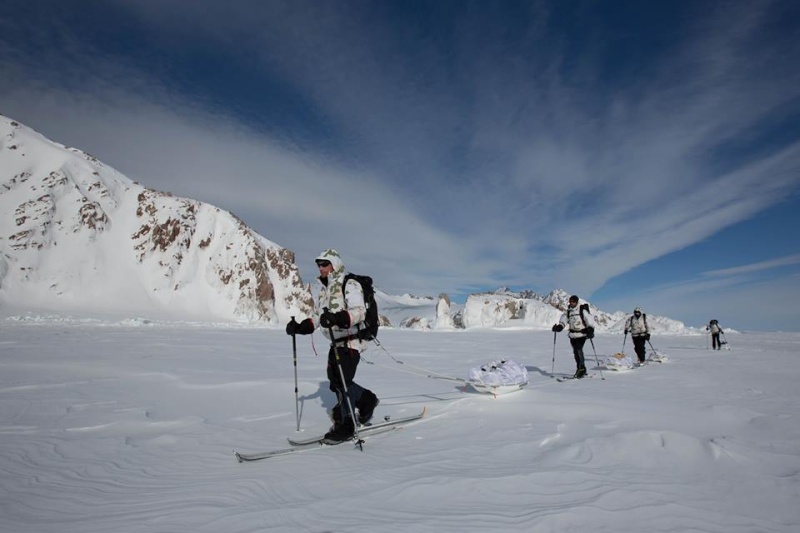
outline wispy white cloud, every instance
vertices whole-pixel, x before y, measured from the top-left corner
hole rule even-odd
[[[701,327],[714,317],[725,326],[742,330],[777,331],[797,331],[796,315],[793,310],[800,295],[800,273],[795,271],[765,278],[740,275],[703,276],[670,284],[655,284],[641,289],[636,296],[611,297],[595,302],[604,308],[632,310],[639,305],[649,314],[681,318],[688,326]]]
[[[744,274],[751,274],[786,266],[800,264],[800,254],[793,254],[793,255],[766,261],[724,269],[715,270],[704,272],[703,275],[713,277],[734,276]]]
[[[525,29],[500,28],[468,9],[452,13],[447,31],[392,24],[380,6],[368,3],[358,10],[320,2],[268,2],[232,9],[215,2],[196,2],[189,12],[178,1],[146,2],[116,1],[166,47],[200,42],[263,76],[279,80],[328,121],[340,150],[332,154],[325,142],[274,136],[174,91],[168,83],[77,43],[68,70],[88,83],[64,87],[19,54],[6,65],[19,70],[25,90],[0,84],[5,111],[60,140],[85,148],[149,186],[204,200],[231,210],[270,239],[297,251],[301,267],[325,246],[338,245],[355,269],[379,271],[391,289],[430,293],[509,284],[547,290],[557,286],[588,294],[612,278],[644,263],[696,243],[773,205],[798,186],[800,143],[787,143],[722,161],[714,155],[760,130],[775,111],[800,97],[800,73],[778,43],[762,43],[771,3],[743,4],[687,22],[674,46],[667,46],[647,77],[631,79],[624,85],[609,82],[598,63],[608,60],[600,49],[577,55],[552,34],[550,3],[532,4]]]
[[[13,87],[0,81],[0,89],[14,119],[24,115],[29,126],[45,125],[45,133],[58,142],[66,142],[89,152],[146,186],[205,201],[233,212],[266,237],[295,251],[301,271],[308,280],[316,274],[312,259],[323,249],[336,245],[354,270],[370,271],[386,290],[424,292],[431,286],[470,285],[476,276],[489,278],[496,265],[493,259],[481,260],[470,240],[446,233],[413,211],[406,203],[397,201],[381,176],[345,167],[334,159],[288,147],[245,126],[225,114],[211,114],[190,104],[183,105],[155,80],[141,85],[149,85],[146,97],[100,83],[89,71],[85,73],[87,91],[66,91],[38,80],[25,80],[21,72],[15,81],[30,81]],[[469,263],[472,270],[465,276],[452,267]],[[408,257],[419,257],[419,265]]]

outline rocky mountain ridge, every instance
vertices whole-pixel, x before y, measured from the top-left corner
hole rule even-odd
[[[192,316],[244,321],[284,322],[291,314],[309,313],[311,304],[309,287],[302,284],[292,252],[260,236],[230,213],[200,201],[177,197],[141,186],[86,153],[53,142],[13,120],[0,116],[0,295],[6,303],[46,308],[53,305],[75,309],[110,308],[144,312],[159,310]]]

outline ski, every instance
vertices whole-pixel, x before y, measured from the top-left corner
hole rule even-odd
[[[306,448],[292,447],[290,448],[278,449],[265,452],[247,454],[234,451],[234,455],[239,463],[246,462],[256,461],[269,458],[310,450],[316,448]]]
[[[426,410],[424,407],[421,412],[414,415],[393,419],[386,419],[382,422],[370,424],[363,426],[359,426],[358,433],[359,436],[371,434],[377,430],[385,427],[407,423],[423,418]],[[305,446],[323,443],[324,439],[324,435],[318,435],[301,439],[290,437],[286,438],[292,446]]]
[[[294,446],[262,452],[248,454],[244,453],[234,452],[235,457],[239,463],[257,461],[282,456],[337,446],[346,442],[357,444],[353,440],[340,442],[335,444],[330,444],[323,441],[315,441],[313,446],[309,445],[303,446]],[[397,425],[393,426],[385,426],[367,435],[361,436],[361,442],[367,439],[383,433],[387,433],[401,429],[404,426]]]
[[[323,435],[305,439],[296,439],[288,438],[291,447],[249,454],[236,452],[234,454],[238,462],[249,462],[329,447],[336,446],[345,442],[351,442],[355,444],[361,444],[354,440],[332,443],[326,442]],[[383,433],[391,432],[402,428],[404,424],[423,418],[427,409],[423,408],[420,413],[392,420],[390,419],[380,423],[363,426],[359,428],[359,437],[361,441]]]
[[[561,376],[556,378],[556,381],[559,382],[569,381],[583,379],[592,378],[596,375],[594,374],[587,374],[581,378],[577,378],[573,376]]]

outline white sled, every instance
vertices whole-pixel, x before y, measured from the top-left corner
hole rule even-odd
[[[616,371],[626,371],[634,368],[634,364],[630,357],[627,356],[623,353],[620,352],[608,357],[603,360],[603,364],[607,370]]]
[[[467,382],[476,392],[492,394],[496,396],[520,390],[528,384],[528,379],[527,370],[525,366],[510,360],[500,360],[489,363],[480,367],[472,368],[469,372],[469,378]]]
[[[471,381],[467,383],[477,392],[491,394],[496,396],[520,390],[525,387],[527,383],[504,385],[488,385]]]

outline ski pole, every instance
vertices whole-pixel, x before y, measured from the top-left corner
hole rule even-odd
[[[597,366],[602,380],[604,380],[605,379],[603,375],[601,365],[599,364],[599,360],[596,351],[592,338],[589,338],[594,353]]]
[[[296,335],[293,331],[292,336],[293,364],[294,366],[294,384],[296,414],[297,431],[300,431],[300,421],[299,402],[298,383],[297,360]],[[296,324],[295,317],[291,315],[291,322]]]
[[[657,351],[652,344],[648,338],[647,341],[647,342],[650,346],[654,353],[654,355],[658,355],[658,353]]]
[[[730,348],[725,336],[724,332],[722,332],[721,331],[720,336],[722,343],[726,348],[726,350],[730,350]]]
[[[627,330],[624,334],[624,337],[622,346],[621,353],[624,353],[624,348],[627,338]]]
[[[358,433],[358,426],[353,406],[349,396],[338,350],[336,346],[332,326],[328,326],[331,343],[331,349],[333,350],[338,369],[344,396],[346,400],[353,424],[354,430],[354,440],[362,452],[363,450],[363,442]],[[323,310],[326,315],[330,311],[326,306]]]
[[[556,344],[557,332],[554,331],[553,353],[552,359],[551,372],[551,378],[554,378],[554,365],[556,350]]]

